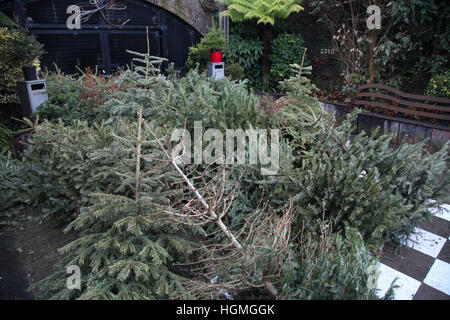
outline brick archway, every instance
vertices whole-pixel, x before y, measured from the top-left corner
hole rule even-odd
[[[212,15],[210,12],[205,12],[199,0],[143,0],[155,5],[159,6],[172,13],[176,15],[182,19],[193,27],[202,34],[206,33],[211,23]]]

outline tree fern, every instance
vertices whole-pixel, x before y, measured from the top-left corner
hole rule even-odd
[[[227,5],[227,9],[223,12],[221,14],[225,16],[229,16],[233,21],[240,21],[256,19],[259,24],[268,24],[275,25],[275,18],[280,18],[285,19],[292,13],[300,11],[304,9],[298,4],[302,1],[294,0],[226,0],[222,1]]]
[[[262,60],[262,70],[263,82],[266,86],[268,83],[268,77],[270,70],[270,56],[271,44],[273,36],[273,26],[275,25],[276,19],[285,19],[294,12],[298,12],[304,9],[299,4],[301,0],[225,0],[224,3],[228,5],[226,10],[220,14],[230,17],[232,21],[240,22],[246,20],[256,20],[258,24],[262,24],[262,38],[264,42],[264,48]]]

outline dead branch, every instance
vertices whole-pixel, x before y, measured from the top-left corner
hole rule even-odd
[[[99,12],[107,24],[114,26],[122,26],[128,23],[131,20],[129,19],[124,22],[120,24],[115,24],[109,21],[106,17],[104,13],[105,10],[114,10],[112,11],[126,10],[127,6],[120,2],[113,0],[90,0],[86,3],[77,4],[80,8],[80,21],[83,23],[87,22],[93,14]]]
[[[201,264],[197,270],[202,278],[213,279],[219,274],[230,277],[225,270],[227,264],[232,263],[240,268],[241,272],[233,276],[225,283],[205,283],[201,281],[190,280],[185,283],[196,295],[204,297],[217,292],[217,290],[227,292],[234,290],[238,292],[250,288],[259,288],[264,287],[274,299],[278,294],[272,280],[279,277],[280,269],[286,258],[290,241],[290,227],[292,223],[292,202],[281,219],[265,205],[247,218],[243,228],[239,231],[239,236],[244,234],[245,249],[238,238],[222,220],[231,207],[239,183],[235,183],[231,191],[227,189],[226,165],[217,165],[215,174],[211,179],[207,179],[204,171],[199,177],[189,178],[183,171],[178,164],[182,156],[173,158],[144,118],[143,124],[148,132],[152,136],[167,160],[173,167],[186,185],[188,190],[194,194],[194,198],[178,204],[174,210],[164,210],[163,213],[170,217],[173,221],[192,226],[204,225],[210,223],[215,223],[219,228],[221,234],[226,236],[231,244],[225,245],[212,244],[208,247],[202,246],[205,255],[193,264]],[[255,269],[256,263],[260,263],[263,270]],[[196,188],[193,181],[197,181],[203,185]],[[166,130],[166,138],[169,136]],[[221,274],[219,270],[224,270]]]

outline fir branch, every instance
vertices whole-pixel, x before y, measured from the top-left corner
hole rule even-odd
[[[245,250],[243,250],[243,247],[228,227],[223,223],[222,219],[223,215],[218,215],[211,207],[203,196],[199,191],[193,184],[191,180],[185,175],[176,162],[176,160],[171,157],[163,145],[160,140],[155,134],[148,124],[144,119],[144,124],[147,130],[153,137],[171,164],[182,178],[188,187],[194,194],[203,207],[209,215],[209,219],[215,223],[226,236],[232,244],[239,252],[243,254],[245,260],[250,261],[254,261],[254,259],[247,255]],[[276,300],[278,293],[276,289],[271,282],[269,278],[263,276],[264,281],[264,285],[267,290],[272,297]],[[191,215],[184,216],[188,219],[192,219]],[[223,189],[218,198],[220,199],[223,194]],[[224,173],[225,167],[223,167],[223,175]]]

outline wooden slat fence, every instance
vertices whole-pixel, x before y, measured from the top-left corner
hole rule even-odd
[[[437,120],[439,125],[448,126],[450,119],[450,99],[441,98],[405,93],[397,89],[381,84],[368,84],[360,86],[356,101],[351,102],[354,107],[369,107],[369,110],[377,113],[377,110],[386,110],[390,111],[396,116],[407,115],[414,120],[420,120],[421,117],[425,120]]]

